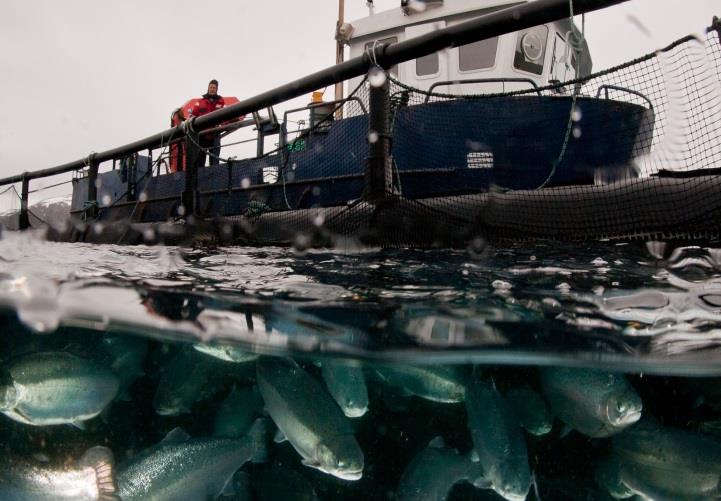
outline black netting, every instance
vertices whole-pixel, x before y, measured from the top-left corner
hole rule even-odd
[[[211,221],[222,235],[241,242],[294,242],[302,246],[348,240],[389,245],[460,245],[480,239],[555,238],[573,240],[613,238],[717,237],[721,213],[721,120],[721,43],[718,32],[711,29],[703,40],[688,36],[660,51],[586,77],[541,88],[534,87],[497,94],[466,95],[462,84],[452,83],[431,93],[408,85],[388,75],[389,181],[385,197],[369,197],[367,171],[370,143],[379,139],[369,132],[370,93],[379,87],[372,79],[362,81],[341,103],[323,103],[307,107],[308,121],[282,121],[277,147],[259,157],[242,160],[219,157],[219,164],[199,169],[195,214],[200,220]],[[128,198],[118,174],[106,173],[101,192],[111,195],[112,203],[99,209],[100,219],[149,223],[187,218],[181,203],[186,181],[184,172],[153,175],[157,160],[150,171],[137,168],[134,198]],[[81,213],[82,181],[75,186],[74,215]],[[217,156],[212,148],[205,148],[208,155]]]

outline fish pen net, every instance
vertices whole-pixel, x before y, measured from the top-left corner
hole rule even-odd
[[[241,160],[228,156],[228,149],[200,148],[213,162],[197,170],[197,181],[182,170],[170,172],[166,166],[180,150],[168,144],[154,160],[137,154],[98,179],[95,200],[89,203],[89,179],[81,176],[73,181],[72,239],[133,243],[175,239],[177,226],[203,222],[200,233],[223,243],[333,245],[347,241],[386,246],[460,246],[493,240],[554,239],[573,241],[613,239],[719,238],[721,216],[721,43],[717,24],[702,37],[687,36],[661,50],[607,70],[540,88],[532,81],[469,82],[509,87],[509,92],[464,95],[465,83],[451,82],[425,90],[408,85],[389,72],[370,73],[341,101],[313,103],[297,110],[309,114],[309,121],[278,120],[255,112],[255,129],[263,146],[266,132],[278,135],[276,148]],[[106,230],[89,235],[93,221]],[[551,64],[578,64],[571,57]],[[202,130],[193,141],[202,147]],[[189,187],[192,191],[192,207],[187,207]],[[160,223],[174,227],[164,233]],[[382,100],[373,98],[382,87]]]
[[[688,36],[659,51],[618,66],[577,79],[540,88],[534,87],[502,93],[474,95],[425,91],[406,84],[385,73],[389,81],[389,188],[381,199],[368,200],[362,183],[368,143],[378,139],[369,130],[367,107],[374,84],[372,77],[360,84],[343,107],[344,122],[322,121],[316,125],[320,139],[301,138],[304,147],[329,152],[311,167],[316,183],[289,197],[286,190],[274,200],[263,200],[264,211],[242,219],[251,237],[307,242],[315,236],[351,237],[388,246],[464,244],[476,240],[547,238],[571,240],[654,238],[717,238],[721,216],[721,121],[721,47],[718,30],[711,29],[704,39]],[[279,182],[291,180],[305,153],[290,145],[279,170]],[[333,190],[346,204],[324,193]]]

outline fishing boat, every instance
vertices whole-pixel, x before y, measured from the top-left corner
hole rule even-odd
[[[154,137],[76,162],[71,211],[72,224],[62,232],[51,231],[51,238],[115,242],[172,241],[200,234],[225,242],[287,243],[300,241],[325,244],[344,237],[384,245],[463,245],[479,237],[624,238],[687,231],[686,220],[701,222],[693,231],[715,231],[720,204],[696,206],[687,191],[690,182],[716,191],[716,157],[688,156],[683,167],[672,172],[658,154],[667,139],[667,96],[658,91],[664,80],[656,66],[661,52],[594,74],[590,50],[565,1],[522,2],[505,0],[402,0],[397,7],[349,22],[338,21],[336,43],[348,47],[350,59],[318,74],[179,125]],[[256,151],[248,158],[219,158],[215,165],[197,165],[200,134],[221,134],[252,127],[256,136]],[[327,102],[316,92],[307,106],[284,111],[280,119],[273,106],[305,89],[333,81],[344,90]],[[659,191],[688,202],[682,217],[667,217]],[[707,38],[712,71],[721,65],[714,48],[719,33],[716,21]],[[720,140],[716,127],[693,132],[705,145]],[[291,130],[289,114],[307,113],[307,127]],[[579,14],[614,2],[576,2]],[[691,36],[665,49],[676,55],[695,40]],[[175,168],[169,169],[165,150],[175,148]],[[701,75],[692,75],[694,91],[707,80]],[[39,176],[25,174],[24,183]],[[268,142],[278,146],[265,152]]]

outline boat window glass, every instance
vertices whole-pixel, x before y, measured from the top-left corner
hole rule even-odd
[[[416,75],[421,76],[434,75],[438,73],[440,68],[439,58],[439,54],[437,52],[416,59]]]
[[[556,80],[560,82],[564,82],[575,78],[578,65],[576,55],[569,44],[568,44],[560,33],[556,33],[554,43],[552,60],[551,65],[551,80]]]
[[[377,40],[377,44],[381,45],[384,44],[388,44],[397,43],[398,39],[397,37],[388,37],[381,39]],[[389,73],[397,78],[398,74],[398,67],[399,66],[395,65],[389,69]],[[372,41],[365,44],[364,49],[365,51],[372,50],[373,46],[376,42]]]
[[[459,47],[459,67],[461,71],[466,71],[492,68],[495,62],[498,44],[498,36],[491,39],[480,41],[464,45]]]
[[[548,35],[548,26],[538,26],[526,30],[520,31],[517,36],[516,47],[514,61],[514,68],[539,75],[543,73]]]

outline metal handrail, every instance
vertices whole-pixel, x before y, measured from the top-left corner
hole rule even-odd
[[[596,96],[597,99],[601,96],[602,90],[605,94],[605,99],[609,100],[609,90],[615,90],[635,95],[646,101],[649,105],[651,112],[654,108],[652,101],[646,96],[640,92],[634,90],[619,86],[607,84],[599,86]]]
[[[375,64],[388,68],[405,61],[424,56],[445,48],[460,46],[562,19],[568,17],[568,0],[537,0],[493,12],[465,22],[393,44],[378,44],[362,55],[319,71],[219,110],[193,119],[192,124],[195,130],[208,129],[250,113],[301,96],[317,89],[363,75]],[[185,136],[186,132],[180,125],[125,145],[54,167],[0,179],[0,186],[21,182],[24,178],[29,180],[78,170],[93,162],[101,163],[142,150],[163,147],[173,140]],[[579,15],[622,3],[629,0],[574,0],[574,13]]]
[[[433,89],[440,86],[455,85],[457,84],[462,85],[477,83],[496,83],[515,82],[528,83],[532,86],[539,96],[541,96],[541,92],[536,82],[529,78],[505,78],[500,77],[496,78],[467,79],[448,81],[442,81],[433,83],[428,90],[424,103],[428,103]]]

